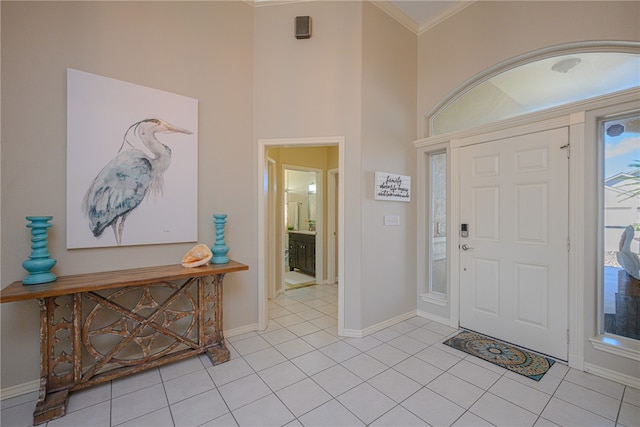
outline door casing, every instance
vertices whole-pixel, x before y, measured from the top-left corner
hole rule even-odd
[[[581,285],[584,281],[584,270],[580,261],[584,259],[584,188],[584,143],[586,102],[508,120],[446,135],[440,135],[416,141],[415,145],[418,151],[418,235],[427,236],[423,219],[428,217],[428,200],[426,190],[427,179],[425,161],[430,153],[445,150],[448,157],[447,209],[448,213],[447,234],[450,238],[447,251],[449,282],[446,300],[432,303],[424,295],[427,285],[425,272],[418,270],[417,281],[418,295],[422,296],[418,301],[418,313],[422,316],[447,324],[452,327],[459,327],[460,318],[460,285],[458,273],[460,265],[456,250],[461,243],[456,228],[460,223],[458,199],[460,166],[459,161],[459,152],[463,147],[488,141],[561,127],[569,127],[571,150],[569,182],[569,214],[570,218],[569,233],[573,248],[569,253],[569,347],[568,362],[571,367],[582,370],[584,366],[584,348],[582,340],[584,333],[584,291]],[[420,238],[417,250],[418,259],[428,259],[428,249],[424,238]],[[609,104],[611,97],[606,97],[597,103],[588,105]]]
[[[258,330],[264,330],[268,325],[268,312],[267,307],[268,297],[268,268],[266,264],[269,243],[266,218],[267,203],[269,190],[268,181],[268,159],[267,152],[268,148],[285,147],[303,147],[338,146],[338,172],[341,177],[345,177],[345,136],[336,136],[334,137],[298,138],[276,139],[258,139],[257,170],[258,168],[257,180],[258,206],[257,216],[258,228]],[[343,227],[345,216],[344,208],[345,204],[345,191],[344,179],[340,179],[338,183],[338,222],[337,226],[338,232],[338,335],[344,335],[344,320],[345,316],[344,295],[344,248]]]
[[[598,97],[465,130],[425,138],[414,142],[418,155],[417,203],[418,235],[417,255],[419,260],[428,260],[428,249],[424,243],[426,234],[424,219],[429,217],[425,186],[428,181],[425,172],[425,158],[432,152],[446,150],[448,158],[448,201],[447,208],[449,213],[448,224],[459,224],[457,193],[459,166],[456,159],[463,138],[468,143],[479,143],[488,136],[492,138],[508,137],[523,132],[531,132],[558,127],[568,126],[571,151],[569,170],[569,235],[571,246],[569,253],[569,346],[568,363],[570,367],[580,370],[588,369],[602,376],[625,383],[627,377],[616,374],[614,357],[622,356],[637,361],[640,350],[617,347],[601,337],[590,322],[597,315],[594,308],[596,304],[585,306],[587,299],[591,302],[593,298],[585,293],[595,293],[595,277],[591,271],[597,239],[585,234],[586,226],[592,224],[595,207],[592,194],[596,180],[594,152],[596,133],[592,116],[603,109],[628,110],[637,108],[640,91],[636,88]],[[446,299],[441,305],[429,302],[424,296],[418,299],[418,314],[454,327],[459,326],[459,283],[457,277],[451,276]],[[418,295],[422,295],[425,289],[425,277],[418,268],[417,283]],[[456,272],[459,268],[458,260],[448,252],[449,272]],[[455,233],[448,229],[447,234],[452,236],[447,246],[457,248],[460,242]],[[591,361],[585,360],[585,352]],[[601,352],[608,352],[615,356],[607,355]],[[597,353],[599,360],[593,359]]]
[[[337,219],[338,215],[338,197],[339,192],[337,188],[340,177],[338,169],[329,169],[327,176],[327,233],[328,237],[327,252],[327,279],[329,284],[338,283],[338,267],[337,263],[338,249],[338,223]]]

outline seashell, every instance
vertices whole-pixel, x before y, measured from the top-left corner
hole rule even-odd
[[[203,244],[198,244],[191,249],[186,253],[182,259],[182,266],[190,268],[200,266],[205,264],[209,262],[213,255],[209,247]]]

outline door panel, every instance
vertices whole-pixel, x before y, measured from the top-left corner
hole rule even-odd
[[[461,326],[565,360],[567,356],[568,262],[567,242],[568,234],[568,163],[566,151],[561,148],[568,143],[568,128],[561,128],[473,145],[460,149],[460,222],[468,224],[469,236],[460,238],[460,322]]]
[[[472,190],[473,194],[473,216],[476,231],[475,234],[476,239],[491,240],[495,241],[499,240],[500,208],[500,187],[487,187],[485,188],[476,188]]]
[[[475,273],[474,282],[472,287],[474,303],[474,310],[489,315],[499,316],[500,312],[499,298],[500,296],[500,266],[499,261],[495,260],[474,258],[473,265]]]
[[[517,263],[514,266],[515,277],[514,278],[514,285],[516,294],[515,301],[515,320],[537,327],[547,328],[548,322],[547,304],[549,283],[548,278],[548,268],[545,266]]]
[[[548,221],[549,217],[548,208],[548,183],[533,183],[531,184],[516,185],[514,188],[515,192],[515,210],[514,217],[516,222],[515,226],[516,234],[515,238],[517,243],[528,244],[539,244],[546,245],[548,242]]]

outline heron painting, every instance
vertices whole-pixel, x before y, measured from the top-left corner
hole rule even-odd
[[[118,246],[196,241],[197,235],[197,100],[74,70],[68,70],[68,151],[67,174],[67,248]]]
[[[123,142],[117,155],[102,169],[89,186],[82,203],[83,212],[88,216],[90,230],[95,237],[100,237],[107,227],[112,227],[118,246],[122,242],[125,220],[138,206],[149,192],[155,195],[162,194],[164,172],[169,168],[171,161],[171,149],[156,138],[157,133],[178,133],[191,134],[191,131],[177,127],[159,119],[142,120],[130,126],[125,133]],[[148,155],[131,142],[131,134],[142,142],[152,155]]]

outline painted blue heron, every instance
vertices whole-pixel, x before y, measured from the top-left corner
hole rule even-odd
[[[105,166],[91,183],[83,199],[82,206],[84,213],[88,216],[90,229],[95,237],[100,237],[108,226],[112,227],[118,246],[122,241],[122,235],[126,218],[142,201],[149,191],[155,194],[162,193],[163,183],[163,175],[171,163],[171,149],[162,143],[154,136],[158,133],[177,133],[192,134],[191,131],[177,127],[159,119],[154,118],[141,121],[130,126],[125,133],[123,142],[116,156]],[[127,139],[130,133],[135,134],[153,156],[147,155],[144,151],[134,148],[132,143]],[[126,144],[133,148],[123,149]]]

